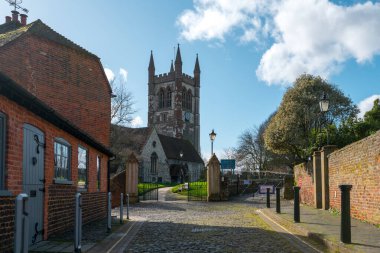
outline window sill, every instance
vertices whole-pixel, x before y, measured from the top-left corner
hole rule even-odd
[[[62,179],[55,179],[53,180],[54,184],[69,185],[73,185],[73,181],[66,180]]]
[[[0,190],[0,197],[6,197],[13,196],[13,195],[10,191],[4,190]]]

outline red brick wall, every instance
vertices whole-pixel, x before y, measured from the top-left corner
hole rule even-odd
[[[15,205],[15,197],[0,197],[0,252],[12,252],[13,248],[14,232],[14,227]]]
[[[36,116],[29,111],[4,97],[0,95],[0,111],[7,116],[6,127],[7,125],[6,161],[6,171],[5,186],[7,190],[16,195],[22,192],[22,179],[23,141],[23,126],[26,122],[40,129],[44,133],[46,146],[44,151],[45,159],[44,163],[45,171],[45,185],[46,191],[44,201],[44,227],[45,231],[44,238],[46,239],[49,233],[49,223],[48,214],[53,211],[49,207],[49,200],[56,196],[50,197],[51,190],[55,187],[61,188],[57,185],[53,183],[54,173],[54,138],[59,137],[63,138],[71,144],[72,151],[71,162],[71,172],[74,190],[76,189],[78,172],[77,170],[78,162],[78,144],[88,149],[89,158],[88,177],[88,193],[97,193],[97,172],[96,168],[97,160],[97,156],[101,156],[101,187],[99,197],[97,201],[99,205],[103,203],[104,195],[107,190],[107,163],[108,157],[60,129]],[[61,191],[59,194],[73,194],[73,190]],[[99,211],[100,206],[96,208],[91,211],[98,212],[102,215]]]
[[[31,35],[27,35],[8,44],[0,48],[0,71],[7,75],[17,83],[23,86],[34,95],[43,101],[74,124],[86,132],[105,146],[109,146],[110,120],[110,89],[102,66],[100,60],[75,50],[58,44],[54,42]]]
[[[295,166],[294,168],[294,172],[296,185],[301,187],[300,192],[300,202],[308,205],[314,205],[314,191],[312,173],[312,163],[310,162],[308,163],[303,163]]]
[[[125,171],[124,171],[120,173],[111,178],[110,183],[110,187],[112,195],[111,202],[112,200],[112,208],[120,206],[120,194],[123,193],[125,197],[125,195],[126,173]]]
[[[61,232],[66,230],[70,230],[74,228],[75,220],[75,195],[77,191],[76,186],[62,185],[50,185],[48,191],[49,191],[48,210],[48,237],[53,234]],[[83,224],[93,221],[105,218],[107,214],[107,196],[106,192],[82,192],[82,212]]]
[[[380,184],[380,130],[378,132],[364,139],[352,144],[332,153],[329,158],[329,179],[330,207],[340,210],[340,193],[339,184],[350,184],[353,186],[351,192],[351,215],[355,218],[376,224],[380,224],[380,192],[379,188]]]

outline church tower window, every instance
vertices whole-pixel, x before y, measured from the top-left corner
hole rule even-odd
[[[164,92],[162,89],[159,91],[158,98],[159,96],[159,107],[158,105],[159,109],[160,109],[165,107]]]
[[[186,109],[187,105],[187,93],[185,88],[183,88],[182,93],[182,109]]]
[[[167,98],[166,105],[169,109],[170,108],[172,107],[172,92],[170,88],[171,87],[168,87],[167,92],[166,100]]]
[[[192,94],[191,90],[188,90],[187,94],[186,105],[186,110],[187,108],[190,112],[192,109]]]

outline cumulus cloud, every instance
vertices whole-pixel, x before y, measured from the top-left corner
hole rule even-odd
[[[121,77],[123,82],[127,82],[128,75],[128,71],[122,68],[120,68],[119,73],[120,77]]]
[[[131,126],[134,127],[141,127],[143,125],[143,121],[141,117],[140,116],[136,116],[135,119],[134,117],[131,123]]]
[[[376,94],[371,96],[367,98],[366,98],[360,102],[359,101],[358,107],[360,111],[360,113],[358,115],[359,118],[363,118],[365,113],[370,110],[372,109],[374,102],[376,99],[380,99],[380,94]]]
[[[326,0],[259,0],[255,1],[245,0],[194,0],[194,10],[187,10],[178,18],[177,23],[181,29],[181,36],[188,41],[199,40],[224,42],[227,36],[237,35],[240,42],[258,42],[270,38],[273,43],[263,54],[256,70],[257,77],[268,84],[288,85],[294,81],[299,74],[306,73],[320,75],[325,78],[337,73],[344,67],[344,63],[350,59],[354,59],[360,64],[371,61],[373,57],[380,54],[380,3],[369,2],[347,6],[341,6]]]
[[[110,83],[113,79],[114,81],[115,75],[111,69],[105,68],[104,69],[105,73],[108,80]]]

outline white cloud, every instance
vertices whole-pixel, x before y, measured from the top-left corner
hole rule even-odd
[[[137,128],[137,127],[141,127],[143,125],[143,121],[141,117],[140,116],[136,116],[135,119],[134,117],[131,123],[131,126]]]
[[[320,75],[325,78],[339,72],[347,60],[354,59],[360,64],[371,61],[373,57],[380,54],[380,3],[367,2],[363,4],[357,4],[349,6],[340,6],[326,0],[260,0],[256,1],[242,0],[231,1],[227,0],[194,0],[194,10],[187,10],[178,18],[177,23],[181,29],[181,36],[187,40],[216,40],[220,42],[225,41],[226,37],[239,31],[239,42],[254,42],[258,43],[263,39],[270,37],[273,43],[267,51],[263,54],[259,65],[256,70],[257,77],[268,84],[288,85],[294,81],[299,74],[306,73]]]
[[[359,118],[363,118],[365,113],[370,110],[372,109],[374,102],[376,99],[380,99],[380,94],[375,94],[365,99],[360,102],[359,101],[358,107],[360,111],[360,113],[358,115]]]
[[[109,82],[111,82],[113,79],[114,81],[115,75],[111,69],[105,68],[104,69],[105,73]]]
[[[120,68],[119,73],[119,74],[121,77],[124,83],[128,82],[127,81],[128,75],[128,71],[122,68]]]

